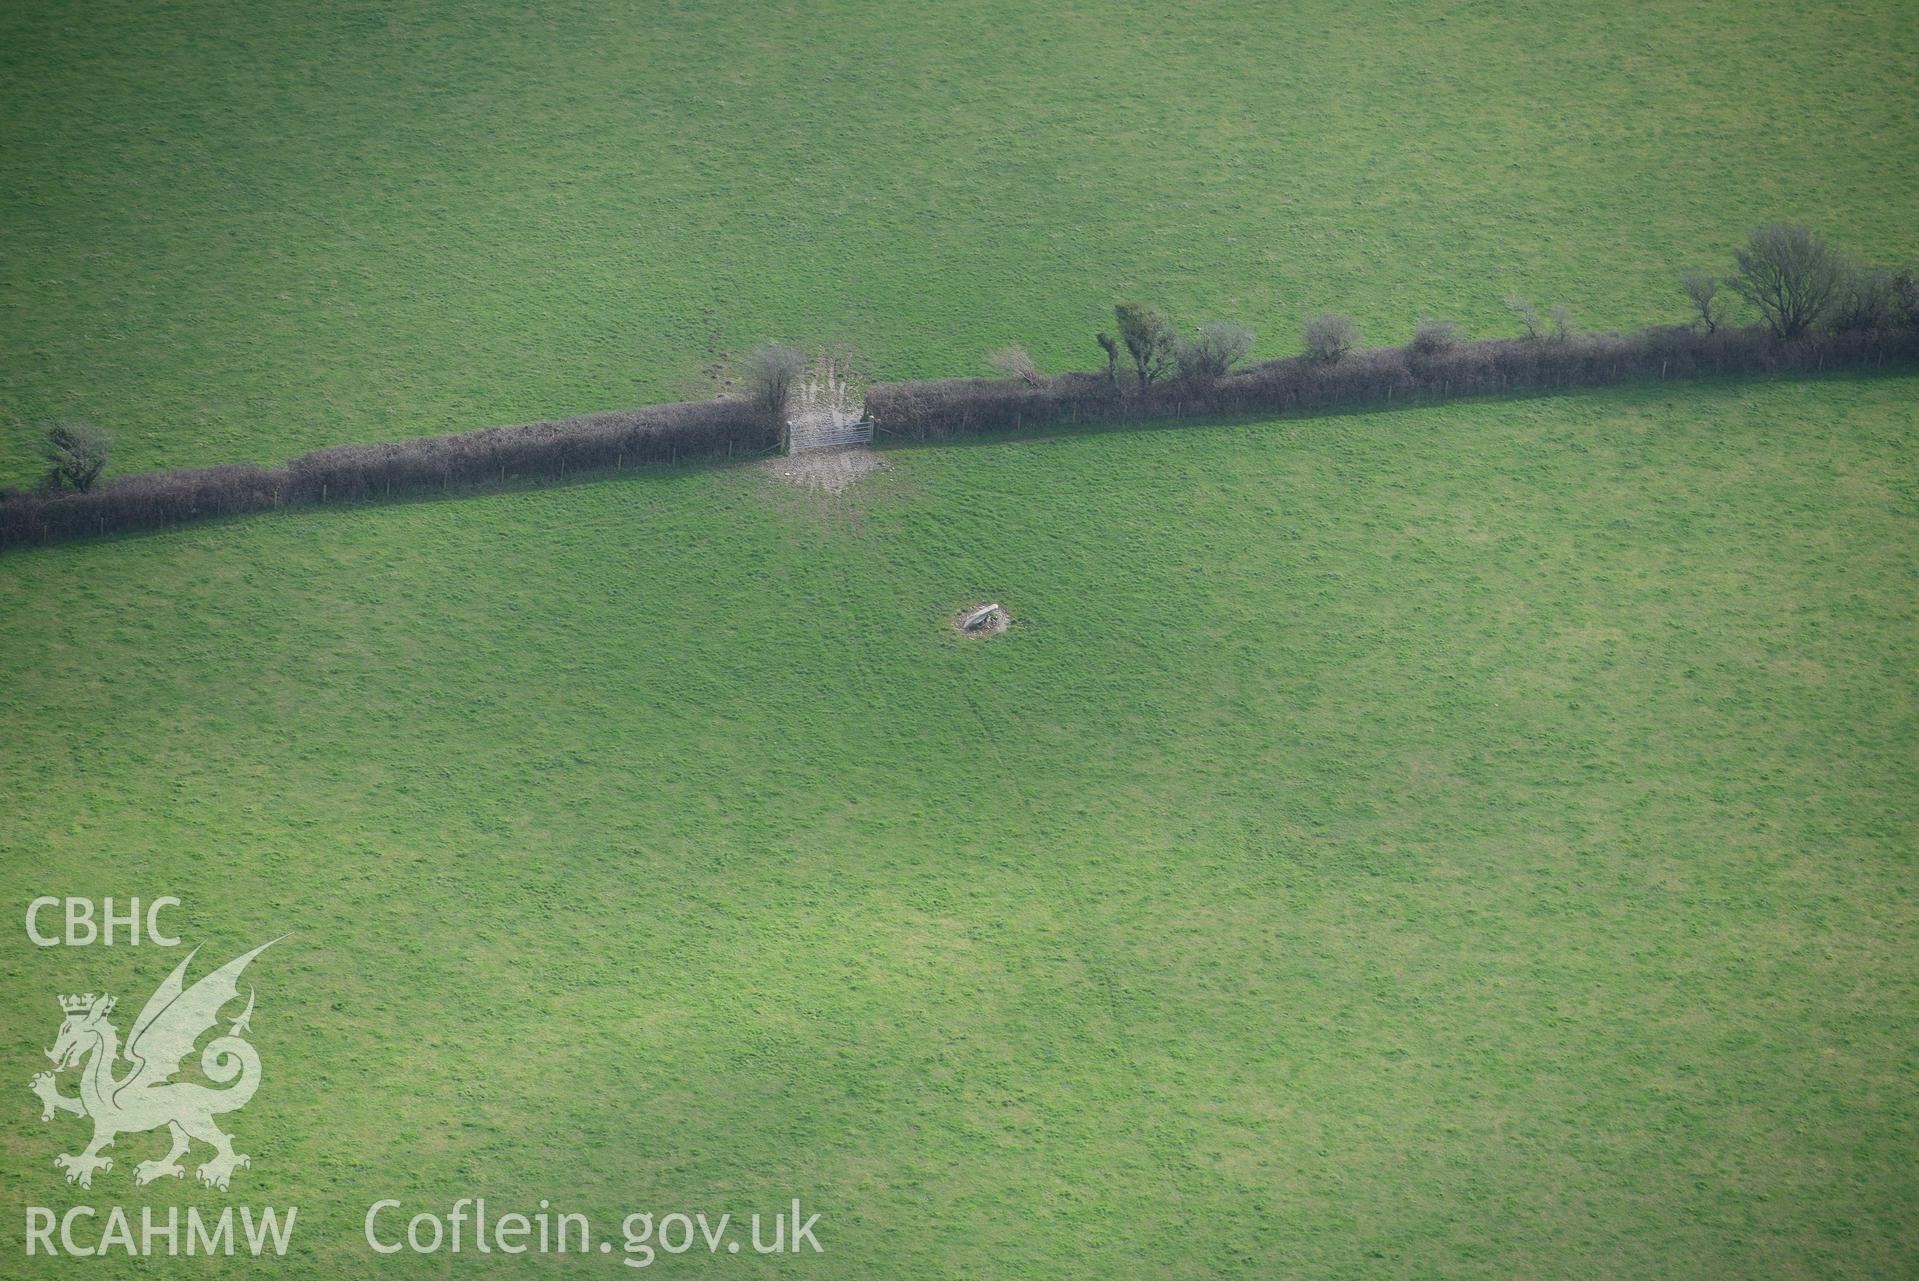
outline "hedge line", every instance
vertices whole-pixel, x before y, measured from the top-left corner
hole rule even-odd
[[[1629,335],[1580,335],[1561,340],[1485,340],[1430,354],[1395,348],[1359,351],[1329,366],[1295,358],[1268,361],[1208,382],[1185,380],[1122,389],[1103,374],[1067,373],[1035,386],[995,379],[953,379],[873,385],[867,391],[866,408],[884,432],[896,439],[927,440],[1070,425],[1174,420],[1251,413],[1279,414],[1607,384],[1636,379],[1885,368],[1919,365],[1919,330],[1892,330],[1814,335],[1783,342],[1756,328],[1706,332],[1658,326]],[[46,495],[0,490],[0,549],[88,535],[163,527],[199,519],[296,505],[381,499],[659,463],[766,452],[779,447],[779,432],[767,413],[739,400],[671,404],[387,443],[336,446],[301,455],[280,468],[235,465],[145,473],[102,482],[89,492]]]
[[[341,445],[305,453],[276,469],[243,464],[144,473],[101,482],[88,492],[46,495],[0,490],[0,549],[88,535],[163,527],[200,519],[299,505],[387,498],[616,469],[626,466],[766,452],[778,446],[778,432],[764,413],[740,402],[717,400],[653,405],[574,418],[383,443]]]
[[[1757,328],[1701,332],[1679,327],[1655,327],[1628,335],[1595,334],[1556,339],[1464,341],[1445,351],[1421,354],[1404,347],[1357,351],[1330,365],[1297,358],[1270,360],[1207,383],[1178,380],[1121,388],[1102,374],[1068,373],[1036,387],[999,379],[959,379],[880,385],[869,388],[866,407],[882,430],[897,438],[927,440],[1046,427],[1263,413],[1286,414],[1341,408],[1424,402],[1472,395],[1554,390],[1646,379],[1870,369],[1919,363],[1919,331],[1900,330],[1811,335],[1787,342]]]

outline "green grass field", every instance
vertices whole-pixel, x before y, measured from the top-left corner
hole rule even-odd
[[[1919,190],[1919,24],[1903,2],[1795,8],[1697,0],[1594,6],[1463,3],[1097,5],[1008,3],[619,6],[601,3],[311,6],[212,1],[194,8],[15,3],[0,14],[0,216],[9,248],[0,267],[0,483],[33,476],[31,423],[81,417],[119,432],[125,467],[277,459],[317,445],[462,429],[711,393],[709,367],[766,339],[848,341],[888,379],[982,373],[984,351],[1017,340],[1051,369],[1099,364],[1092,336],[1123,292],[1254,326],[1264,355],[1290,354],[1304,312],[1349,310],[1376,343],[1403,341],[1421,312],[1452,316],[1480,335],[1509,332],[1503,294],[1569,302],[1595,328],[1681,318],[1680,269],[1717,265],[1755,222],[1798,216],[1868,256],[1909,257]]]
[[[233,1199],[303,1208],[291,1276],[439,1274],[434,1260],[374,1260],[358,1238],[364,1207],[382,1195],[440,1211],[462,1192],[523,1209],[542,1196],[609,1222],[631,1209],[753,1210],[802,1196],[829,1252],[790,1267],[812,1276],[1897,1276],[1914,1271],[1918,916],[1911,891],[1919,566],[1912,540],[1916,379],[1635,390],[1304,421],[913,450],[839,500],[778,486],[752,468],[679,472],[474,500],[292,514],[8,557],[0,584],[6,902],[40,893],[174,892],[215,960],[291,929],[257,969],[268,1085],[235,1124],[253,1155]],[[23,1081],[58,1020],[51,992],[111,984],[134,1001],[175,957],[152,949],[41,953],[5,950],[6,1059]],[[24,1090],[4,1118],[8,1203],[66,1204],[49,1158],[80,1124],[41,1125]],[[129,1139],[95,1202],[224,1205],[218,1194],[123,1182],[154,1140]],[[1020,620],[1004,637],[964,641],[944,620],[977,599],[1004,600]],[[750,1262],[676,1261],[753,1276]]]
[[[0,557],[0,963],[0,1200],[16,1225],[29,1206],[299,1206],[291,1277],[627,1272],[613,1259],[376,1258],[360,1238],[370,1202],[579,1210],[609,1236],[627,1211],[820,1212],[824,1257],[660,1259],[658,1274],[835,1277],[1888,1277],[1919,1274],[1919,705],[1919,377],[1627,388],[1566,397],[886,452],[887,468],[837,498],[780,485],[756,467],[687,469],[459,501],[302,511]],[[1402,340],[1423,312],[1506,333],[1505,293],[1570,303],[1595,328],[1680,318],[1679,270],[1719,264],[1753,223],[1796,216],[1876,259],[1919,257],[1919,25],[1899,2],[1795,10],[1670,0],[1623,6],[1425,5],[238,5],[12,4],[0,16],[0,484],[31,480],[38,421],[84,417],[117,433],[117,470],[231,460],[713,393],[715,368],[762,339],[851,342],[882,378],[983,373],[982,352],[1018,340],[1050,368],[1090,365],[1117,294],[1258,328],[1260,356],[1290,352],[1303,312],[1340,306],[1378,343]],[[85,1142],[79,1118],[44,1123],[26,1086],[60,1025],[55,993],[112,989],[126,1022],[180,954],[150,947],[36,950],[18,927],[37,894],[181,896],[174,922],[209,966],[287,931],[252,973],[266,1085],[230,1125],[254,1160],[226,1194],[130,1176],[164,1141],[128,1135],[88,1192],[63,1185],[52,1158]],[[95,1275],[216,1276],[267,1265],[105,1259]],[[1019,622],[986,641],[953,634],[953,611],[996,598]],[[51,1276],[74,1265],[15,1256],[18,1227],[0,1239],[0,1275]]]

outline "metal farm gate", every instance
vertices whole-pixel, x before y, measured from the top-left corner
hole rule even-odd
[[[850,421],[837,421],[815,418],[796,418],[789,421],[788,452],[795,453],[817,449],[870,444],[873,438],[873,421],[869,418],[860,418]]]
[[[818,449],[871,444],[875,424],[864,412],[863,405],[852,396],[845,382],[837,378],[830,362],[821,367],[816,379],[804,383],[795,394],[793,415],[787,420],[787,445],[789,454]]]

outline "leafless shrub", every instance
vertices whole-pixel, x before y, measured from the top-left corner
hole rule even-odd
[[[91,489],[106,467],[111,453],[112,437],[105,430],[84,422],[62,422],[49,426],[41,446],[42,457],[49,464],[43,482],[49,491],[71,490],[84,493]]]
[[[989,366],[1004,376],[1034,388],[1042,386],[1045,380],[1030,355],[1021,347],[1009,345],[989,353],[986,358]]]
[[[1522,327],[1526,339],[1530,341],[1539,341],[1546,336],[1546,326],[1537,309],[1530,300],[1518,295],[1509,295],[1504,300],[1504,305]]]
[[[1571,339],[1575,333],[1574,314],[1570,306],[1564,303],[1556,303],[1550,308],[1551,340],[1562,343]]]
[[[1772,224],[1753,230],[1746,245],[1734,251],[1738,272],[1729,282],[1731,289],[1756,307],[1775,336],[1785,339],[1799,338],[1824,318],[1842,284],[1845,272],[1844,259],[1801,224]]]
[[[1253,331],[1245,326],[1227,322],[1212,322],[1202,327],[1193,337],[1179,339],[1174,356],[1181,379],[1207,381],[1222,377],[1250,353],[1255,337]]]
[[[1450,321],[1422,317],[1417,323],[1409,348],[1414,354],[1424,357],[1440,355],[1453,350],[1459,343],[1458,327]]]
[[[1682,287],[1691,306],[1707,333],[1716,332],[1725,319],[1730,301],[1722,291],[1722,282],[1715,276],[1690,269],[1682,277]]]
[[[754,349],[746,359],[745,378],[750,400],[776,422],[782,421],[794,390],[807,372],[808,362],[805,353],[792,346],[769,344]]]
[[[1303,341],[1305,357],[1311,364],[1331,366],[1339,363],[1361,340],[1356,326],[1350,318],[1340,313],[1327,311],[1308,316],[1303,325]]]

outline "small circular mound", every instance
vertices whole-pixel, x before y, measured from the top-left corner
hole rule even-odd
[[[953,619],[953,628],[964,636],[984,636],[1004,632],[1010,625],[1010,616],[1001,604],[994,602],[970,607],[959,612]]]

